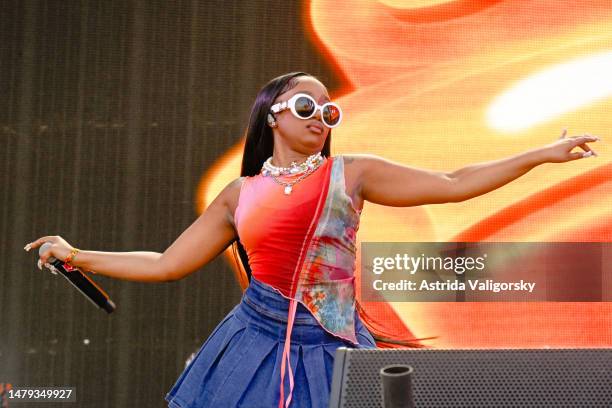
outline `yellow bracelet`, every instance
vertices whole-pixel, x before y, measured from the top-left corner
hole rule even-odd
[[[73,266],[72,263],[74,257],[80,250],[76,248],[73,248],[68,256],[65,258],[64,263],[66,263],[72,266]]]

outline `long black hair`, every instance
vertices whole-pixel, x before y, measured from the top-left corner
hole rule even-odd
[[[273,103],[279,95],[293,88],[297,83],[300,76],[313,76],[304,72],[292,72],[273,79],[260,90],[252,107],[249,120],[248,126],[245,132],[246,140],[243,155],[240,176],[255,176],[259,173],[265,160],[272,155],[274,146],[273,133],[267,122],[267,116]],[[360,303],[356,301],[356,307],[364,323],[376,341],[378,347],[412,347],[416,348],[425,347],[417,341],[428,339],[433,339],[438,336],[418,339],[412,338],[406,339],[377,327],[377,321],[370,317]],[[238,270],[237,276],[243,289],[247,287],[251,279],[252,274],[245,249],[237,238],[232,244],[233,248],[233,254],[239,269],[241,264],[245,274]],[[331,131],[330,131],[321,152],[322,156],[330,157]],[[243,280],[246,274],[247,280]],[[239,255],[240,261],[236,260]]]
[[[273,131],[267,123],[267,116],[270,112],[271,107],[278,96],[288,91],[297,85],[299,77],[304,76],[315,77],[305,72],[292,72],[277,77],[269,81],[258,93],[251,109],[248,125],[245,132],[246,139],[243,153],[240,176],[254,176],[259,173],[265,160],[272,155],[274,146]],[[236,259],[236,252],[250,282],[251,272],[246,251],[238,239],[233,242],[233,252]],[[330,157],[331,134],[330,130],[320,154],[325,157]]]

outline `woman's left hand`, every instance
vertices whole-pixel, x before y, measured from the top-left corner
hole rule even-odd
[[[598,137],[585,134],[582,136],[574,136],[566,138],[567,129],[564,129],[558,141],[545,146],[542,149],[543,158],[545,162],[560,163],[598,155],[594,150],[587,145],[587,143],[602,140]],[[571,150],[578,146],[585,152],[571,152]]]

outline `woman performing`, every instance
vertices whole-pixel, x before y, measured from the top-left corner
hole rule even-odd
[[[27,251],[49,241],[53,245],[40,256],[39,269],[52,256],[81,269],[120,279],[148,282],[178,280],[201,268],[232,244],[237,249],[249,283],[239,304],[222,320],[186,367],[166,396],[170,407],[328,407],[334,351],[340,346],[360,348],[391,347],[423,347],[419,339],[406,339],[381,330],[355,298],[356,234],[364,201],[396,207],[463,201],[499,188],[543,163],[560,163],[597,155],[587,144],[600,139],[595,136],[566,137],[566,131],[553,143],[508,158],[469,166],[450,173],[413,168],[369,154],[331,155],[331,129],[342,122],[342,109],[330,100],[326,87],[314,77],[301,71],[274,78],[260,90],[251,111],[242,161],[241,176],[227,185],[201,215],[163,254],[152,252],[103,252],[79,250],[58,236],[44,236],[25,246]],[[585,152],[571,152],[577,146]]]

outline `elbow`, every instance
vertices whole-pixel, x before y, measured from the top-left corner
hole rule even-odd
[[[447,197],[446,202],[452,203],[456,203],[464,201],[468,199],[468,198],[462,188],[462,186],[458,178],[454,176],[454,173],[446,173],[447,185],[448,185],[447,190]]]
[[[169,274],[162,274],[161,282],[165,283],[174,282],[180,280],[181,278],[168,273]]]
[[[170,270],[162,271],[159,276],[161,276],[161,281],[164,282],[175,282],[180,280],[186,276],[185,274],[180,274],[170,269]]]
[[[157,260],[155,275],[158,281],[166,283],[167,282],[174,282],[183,278],[180,276],[176,273],[176,269],[168,266],[164,261],[163,263],[161,258]]]

